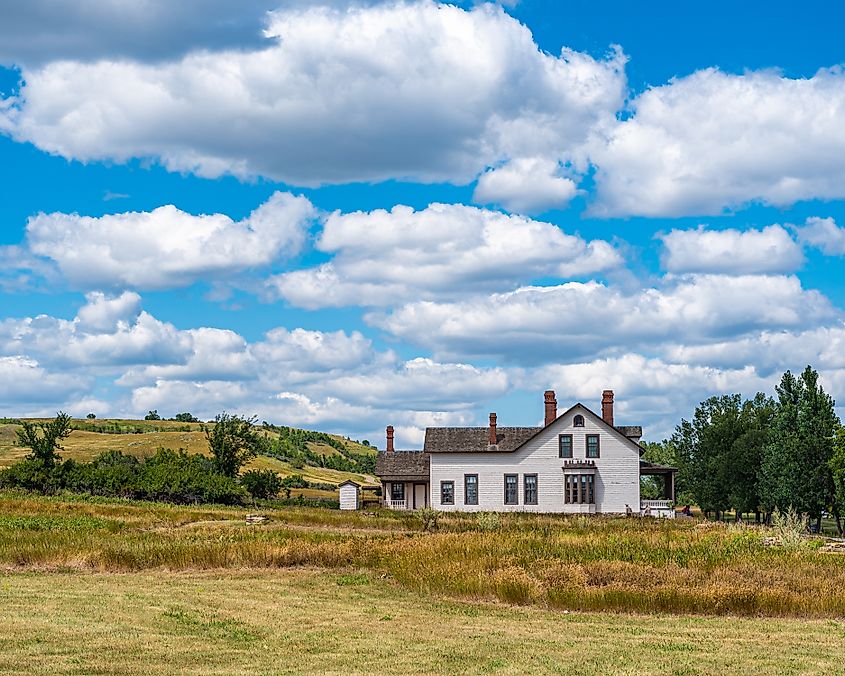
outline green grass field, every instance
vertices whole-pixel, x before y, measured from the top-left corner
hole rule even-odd
[[[0,624],[3,628],[0,673],[140,674],[205,673],[234,674],[319,673],[433,673],[724,674],[842,674],[841,651],[845,636],[845,625],[840,621],[656,616],[604,613],[568,613],[448,599],[412,592],[387,579],[354,569],[326,572],[309,568],[266,571],[167,572],[120,574],[77,572],[16,572],[0,574]]]
[[[845,642],[845,563],[841,555],[822,553],[813,541],[793,550],[765,546],[757,530],[719,524],[599,518],[504,515],[495,530],[483,530],[475,516],[455,515],[441,520],[438,532],[423,532],[421,520],[409,513],[384,512],[370,515],[296,506],[264,511],[271,521],[257,526],[245,525],[247,509],[204,505],[190,507],[75,496],[44,497],[8,491],[0,495],[0,673],[421,673],[540,673],[576,671],[580,674],[845,673],[839,655]]]

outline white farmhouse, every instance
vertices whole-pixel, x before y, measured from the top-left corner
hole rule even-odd
[[[613,391],[604,390],[601,417],[579,402],[558,416],[555,392],[545,392],[545,424],[541,427],[498,427],[496,413],[490,413],[489,427],[447,427],[426,429],[424,451],[394,450],[393,427],[387,426],[387,448],[377,456],[376,474],[381,480],[384,505],[394,509],[416,509],[429,506],[442,511],[514,511],[552,513],[641,513],[674,517],[674,468],[654,465],[640,459],[644,449],[638,444],[643,432],[641,426],[614,426]],[[658,475],[664,478],[664,500],[640,501],[640,476]]]

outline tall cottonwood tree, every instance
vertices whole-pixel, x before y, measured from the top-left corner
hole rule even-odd
[[[756,512],[758,508],[757,472],[767,439],[774,406],[772,400],[759,392],[753,399],[744,402],[739,394],[724,395],[707,399],[698,405],[691,421],[682,420],[671,440],[676,450],[679,469],[679,481],[685,485],[703,511],[720,513],[730,508],[736,510],[738,516],[746,512]]]
[[[808,365],[799,377],[789,371],[785,373],[776,389],[778,400],[772,423],[772,435],[764,449],[759,478],[759,487],[761,502],[765,509],[785,511],[791,508],[808,515],[819,523],[823,511],[834,503],[835,493],[831,461],[834,456],[834,435],[839,425],[831,396],[824,391],[818,381],[818,373]]]

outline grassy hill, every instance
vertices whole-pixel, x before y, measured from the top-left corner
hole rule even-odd
[[[377,479],[360,467],[369,464],[355,459],[375,457],[375,449],[343,437],[293,428],[267,427],[268,454],[258,455],[246,468],[271,469],[283,478],[293,475],[301,475],[308,483],[330,484],[334,486],[350,478],[364,485],[378,485]],[[105,451],[114,450],[140,457],[151,455],[160,447],[185,450],[190,453],[208,454],[206,439],[200,423],[113,419],[73,421],[74,431],[62,443],[61,458],[88,461]],[[20,426],[19,419],[0,419],[0,468],[8,466],[24,458],[30,450],[17,445],[16,431]],[[307,497],[334,497],[335,491],[310,488],[292,491],[294,496],[301,494]],[[290,430],[300,443],[280,447],[278,441],[282,430]],[[349,466],[345,469],[322,466],[333,462],[330,458],[335,458],[334,465]]]

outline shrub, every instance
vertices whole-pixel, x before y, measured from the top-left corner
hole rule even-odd
[[[307,488],[310,486],[309,482],[302,477],[302,475],[294,474],[295,475],[290,475],[281,480],[281,486],[285,488]]]
[[[500,516],[494,512],[479,512],[476,516],[477,525],[479,530],[483,532],[490,532],[499,530],[501,525]]]
[[[53,493],[58,487],[55,483],[52,469],[45,466],[43,462],[32,458],[28,458],[0,471],[0,487],[17,488],[39,491],[45,493]]]
[[[776,537],[779,541],[781,545],[788,549],[800,549],[806,541],[804,536],[807,531],[807,520],[806,515],[797,513],[794,508],[790,507],[787,513],[782,513],[776,509],[772,515],[772,528]]]
[[[253,498],[262,499],[275,498],[278,494],[282,487],[282,481],[276,473],[269,469],[253,470],[246,471],[241,477],[241,483],[243,486]]]
[[[416,515],[421,522],[423,530],[430,532],[437,530],[439,517],[440,513],[436,510],[429,507],[425,507],[417,510]]]
[[[139,478],[139,491],[144,495],[138,496],[153,500],[162,500],[180,503],[213,502],[224,504],[239,504],[246,498],[246,491],[232,478],[218,473],[212,460],[200,455],[190,455],[182,451],[159,448],[154,455],[146,459],[142,466]]]

